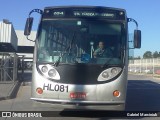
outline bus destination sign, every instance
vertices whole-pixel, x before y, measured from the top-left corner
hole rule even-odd
[[[86,18],[104,18],[115,19],[119,18],[117,19],[121,19],[121,17],[124,17],[124,13],[121,12],[121,14],[118,14],[118,12],[102,11],[104,12],[93,11],[85,10],[87,11],[83,10],[57,10],[53,9],[53,10],[46,9],[44,13],[45,13],[44,16],[44,18],[48,18],[52,17],[56,18],[60,17],[61,18],[68,17],[72,18],[73,17],[77,18],[75,17],[79,18],[77,17],[81,18],[79,17]]]
[[[96,12],[92,11],[94,12],[88,11],[74,11],[73,14],[74,16],[79,17],[100,17],[113,18],[115,17],[115,14],[113,13],[104,12],[100,13]]]

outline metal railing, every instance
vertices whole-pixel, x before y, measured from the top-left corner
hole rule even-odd
[[[17,63],[18,57],[16,53],[6,52],[0,52],[0,82],[15,82],[17,79]]]
[[[25,55],[19,55],[18,58],[18,74],[21,80],[23,81],[24,79],[24,73],[31,72],[32,72],[33,58],[31,57],[25,57]]]
[[[130,72],[139,73],[154,74],[160,74],[160,58],[152,58],[148,59],[144,59],[130,60],[129,61],[128,71]]]

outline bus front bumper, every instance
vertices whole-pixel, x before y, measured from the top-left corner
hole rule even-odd
[[[59,108],[63,108],[78,109],[86,109],[101,110],[110,110],[121,111],[125,110],[125,101],[88,101],[72,100],[63,100],[51,99],[35,98],[30,98],[33,100],[39,102],[48,104],[59,107]]]

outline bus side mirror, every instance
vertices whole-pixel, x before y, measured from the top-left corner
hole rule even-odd
[[[139,30],[134,30],[134,48],[141,48],[141,31]]]
[[[27,18],[24,32],[24,35],[29,36],[31,32],[33,21],[33,17],[28,17],[30,18]]]

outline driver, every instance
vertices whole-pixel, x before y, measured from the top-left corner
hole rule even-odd
[[[94,58],[101,57],[99,58],[112,57],[113,56],[112,53],[111,49],[108,48],[107,50],[104,46],[104,42],[100,41],[98,47],[94,52],[93,54]]]

